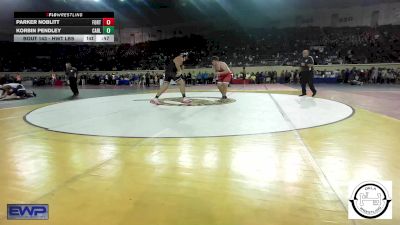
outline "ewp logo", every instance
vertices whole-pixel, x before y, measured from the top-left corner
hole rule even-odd
[[[48,205],[46,204],[8,204],[7,207],[7,219],[10,220],[47,220],[48,218]]]

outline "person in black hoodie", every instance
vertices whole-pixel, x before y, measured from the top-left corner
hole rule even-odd
[[[74,67],[72,67],[71,63],[66,63],[66,76],[67,76],[69,80],[69,84],[72,92],[73,92],[73,96],[77,96],[79,95],[78,84],[77,85],[78,77],[78,72],[76,68]]]

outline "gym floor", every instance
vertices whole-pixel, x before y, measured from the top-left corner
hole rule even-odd
[[[317,225],[330,224],[400,224],[400,188],[400,155],[398,151],[400,144],[400,85],[366,85],[361,87],[342,85],[318,85],[318,99],[349,106],[355,111],[332,123],[325,123],[307,128],[258,134],[204,137],[193,136],[189,137],[163,138],[151,133],[146,137],[117,137],[76,134],[45,129],[29,120],[27,114],[58,105],[98,100],[102,97],[154,93],[156,89],[102,87],[86,86],[77,100],[70,99],[71,92],[66,88],[36,88],[38,97],[24,100],[0,102],[0,224],[54,224],[59,225],[82,224],[105,225],[116,224],[147,225],[151,224],[190,225],[204,224],[243,225],[260,224],[264,225],[291,224]],[[355,180],[391,180],[393,184],[393,220],[348,220],[348,183]],[[7,221],[7,204],[26,203],[49,204],[49,221]],[[235,85],[231,87],[233,98],[237,98],[237,102],[225,105],[231,107],[239,101],[241,94],[289,95],[295,99],[299,93],[298,86],[276,85]],[[187,96],[218,91],[215,86],[189,86]],[[197,106],[165,108],[154,106],[152,110],[189,109]],[[236,122],[246,127],[246,110]],[[192,114],[182,113],[179,118],[184,122],[192,118]],[[69,121],[62,114],[54,113],[62,121]],[[111,128],[116,125],[114,121],[104,121]],[[177,88],[171,88],[168,93],[178,92]],[[154,124],[160,123],[161,118],[154,118]],[[320,115],[316,113],[309,116],[317,119]],[[204,108],[217,106],[199,106]]]

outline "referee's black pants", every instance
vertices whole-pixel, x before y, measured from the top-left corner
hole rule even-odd
[[[77,78],[73,77],[70,77],[69,79],[69,83],[71,90],[72,91],[74,95],[78,95],[79,93],[77,81]]]
[[[306,95],[306,85],[308,84],[310,89],[314,95],[315,92],[316,94],[316,90],[313,81],[313,73],[308,71],[302,71],[300,75],[300,81],[302,89],[302,94],[305,95]]]

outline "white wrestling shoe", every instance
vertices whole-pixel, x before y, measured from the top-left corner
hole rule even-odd
[[[159,98],[154,98],[150,100],[150,103],[157,105],[160,105],[161,104],[159,100],[157,99]]]
[[[183,103],[187,104],[192,102],[193,101],[188,98],[184,97],[182,100],[182,104]]]

